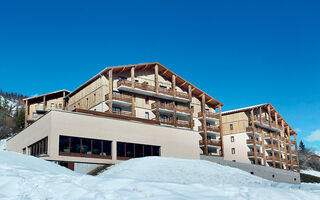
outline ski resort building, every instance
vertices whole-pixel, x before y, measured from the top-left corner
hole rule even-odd
[[[27,111],[26,122],[36,121],[27,128],[9,140],[7,144],[7,149],[41,157],[45,159],[57,162],[76,170],[85,164],[113,164],[126,159],[151,155],[184,158],[199,159],[200,155],[223,156],[223,145],[221,111],[223,104],[159,63],[142,64],[111,67],[105,69],[70,93],[64,90],[37,97],[26,99]],[[34,113],[46,114],[39,119],[39,115],[33,117]],[[53,105],[52,99],[56,100]]]
[[[58,91],[42,95],[24,99],[25,105],[25,127],[29,126],[31,124],[37,120],[41,117],[47,112],[51,110],[65,110],[65,106],[64,97],[70,93],[69,91],[65,90],[62,90]]]
[[[299,171],[299,161],[298,157],[296,136],[297,134],[283,118],[271,104],[262,104],[260,105],[222,112],[222,120],[223,124],[222,128],[223,132],[224,147],[224,159],[237,162],[249,163],[283,169]]]

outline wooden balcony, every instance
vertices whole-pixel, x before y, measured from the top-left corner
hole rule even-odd
[[[255,141],[254,140],[254,139],[247,139],[246,142],[248,144],[254,144],[254,142],[255,142],[256,145],[262,145],[262,141],[255,140]]]
[[[155,86],[150,85],[146,82],[141,83],[137,82],[134,82],[134,88],[138,88],[139,89],[148,91],[152,92],[156,92],[156,90]],[[173,96],[174,96],[174,92],[172,89],[162,88],[159,87],[159,93],[166,95]],[[124,86],[128,87],[132,87],[132,81],[122,80],[117,82],[117,87]],[[175,91],[176,93],[176,97],[187,99],[189,99],[189,95],[187,93]]]
[[[169,125],[174,125],[173,122],[174,121],[170,118],[161,118],[159,119],[160,123],[161,123]]]
[[[220,117],[218,113],[208,112],[206,111],[205,113],[206,117],[218,119],[220,119]],[[203,117],[203,113],[202,112],[198,112],[198,118],[202,118]]]
[[[176,122],[176,126],[179,127],[181,127],[190,128],[191,126],[189,121],[177,120]]]
[[[122,94],[113,92],[112,95],[112,100],[123,101],[128,103],[132,103],[132,97],[129,95]],[[109,100],[109,92],[106,96],[105,94],[105,99],[106,101]]]
[[[216,132],[220,132],[220,130],[219,126],[210,126],[212,125],[206,127],[207,131]],[[203,132],[204,131],[203,126],[198,126],[198,130],[199,132]]]
[[[252,127],[246,127],[246,132],[252,132],[253,131]]]
[[[273,157],[271,156],[267,156],[266,159],[268,161],[273,161]],[[274,156],[274,160],[276,161],[280,161],[279,156]]]
[[[267,149],[272,149],[272,144],[266,144],[265,147]],[[273,145],[273,149],[278,150],[279,150],[278,146],[279,145],[275,144]],[[281,148],[280,147],[280,149],[281,149]]]
[[[114,111],[113,109],[112,113],[118,115],[132,117],[132,113],[127,111]]]
[[[254,156],[254,152],[249,152],[251,151],[247,152],[248,157],[253,157]],[[257,157],[263,158],[263,154],[258,152],[257,153]]]
[[[159,108],[162,109],[173,111],[174,111],[174,107],[173,103],[164,104],[162,103],[153,103],[152,105],[151,103],[151,108],[154,109],[158,108],[157,107],[157,104]],[[177,105],[176,107],[176,111],[179,112],[187,113],[189,114],[191,113],[191,109],[185,106]]]
[[[208,145],[217,146],[221,146],[221,140],[208,140],[208,144],[207,142]],[[200,145],[204,145],[206,143],[202,140],[200,140],[199,143]]]

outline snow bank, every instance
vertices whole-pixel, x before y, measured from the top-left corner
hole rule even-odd
[[[0,151],[1,151],[5,150],[6,146],[6,139],[2,139],[4,140],[0,140]]]
[[[301,170],[301,173],[308,174],[314,176],[320,177],[320,171],[310,170]]]
[[[129,160],[114,166],[109,170],[96,177],[78,174],[52,163],[36,158],[12,152],[0,151],[0,199],[12,200],[15,199],[35,199],[39,200],[52,199],[84,199],[82,200],[123,199],[137,200],[146,199],[164,199],[168,200],[179,199],[228,199],[232,200],[253,199],[259,199],[273,200],[271,199],[292,200],[301,199],[316,200],[320,200],[320,185],[314,184],[291,185],[271,182],[251,175],[237,169],[222,166],[207,161],[152,157]]]

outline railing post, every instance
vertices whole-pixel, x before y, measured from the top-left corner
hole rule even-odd
[[[251,118],[251,123],[253,136],[254,146],[254,159],[256,166],[258,163],[257,154],[256,143],[255,130],[254,117],[254,113],[252,108],[250,112]]]
[[[113,79],[112,77],[113,73],[111,68],[108,73],[109,85],[109,108],[108,112],[111,113],[112,113],[112,105],[113,107],[112,103],[112,99],[113,87]]]
[[[219,103],[219,120],[220,132],[221,148],[221,154],[222,158],[224,156],[224,152],[223,139],[223,129],[222,114],[221,106]]]
[[[135,67],[132,67],[131,70],[131,89],[134,90],[135,78]]]
[[[158,70],[158,66],[156,63],[155,68],[155,90],[156,94],[159,94],[159,77]]]

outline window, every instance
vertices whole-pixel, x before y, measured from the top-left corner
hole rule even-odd
[[[64,156],[79,156],[83,157],[104,158],[111,158],[111,150],[112,142],[110,141],[98,140],[86,138],[82,138],[65,136],[60,136],[59,139],[59,155]]]
[[[167,89],[167,86],[160,85],[159,87],[163,89]]]
[[[94,104],[96,101],[96,94],[94,92],[93,99]]]
[[[119,81],[126,80],[127,80],[127,77],[123,77],[119,76],[118,79]]]
[[[34,111],[32,115],[33,117],[34,118],[38,118],[38,114],[35,112]]]
[[[232,162],[236,162],[236,160],[232,160]]]
[[[121,142],[117,142],[117,159],[125,159],[138,157],[151,156],[160,156],[160,147],[158,146],[149,145],[139,144],[127,143]]]
[[[71,145],[70,152],[73,153],[80,153],[80,138],[72,137],[71,138]]]
[[[230,124],[230,130],[233,130],[234,129],[233,124]]]
[[[59,107],[59,109],[62,109],[62,104],[60,102]]]
[[[51,108],[54,109],[55,108],[55,104],[53,103],[51,103]]]
[[[145,104],[149,104],[149,97],[146,97],[145,100]]]
[[[145,112],[145,119],[149,119],[149,112]]]
[[[121,112],[121,108],[119,107],[112,107],[112,109],[113,113],[118,114],[122,113]]]
[[[231,142],[234,142],[234,136],[231,136]]]
[[[33,144],[28,147],[30,154],[30,155],[35,156],[39,156],[45,154],[47,154],[47,147],[48,143],[48,139],[47,137]],[[25,153],[26,149],[23,149],[25,155]]]
[[[87,109],[89,106],[89,100],[90,99],[86,98],[86,103]]]
[[[232,148],[231,150],[232,154],[235,154],[235,148]]]
[[[23,154],[26,154],[26,148],[23,148]]]

